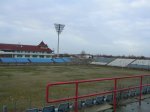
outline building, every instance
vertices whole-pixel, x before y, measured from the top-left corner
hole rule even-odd
[[[46,45],[43,41],[38,45],[29,45],[13,44],[6,44],[0,43],[0,57],[7,57],[22,58],[48,58],[52,57],[53,53],[53,52],[49,47],[48,49],[47,43]]]

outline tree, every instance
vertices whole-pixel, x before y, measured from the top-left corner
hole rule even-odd
[[[80,54],[82,55],[80,56],[85,56],[86,54],[86,53],[83,49]]]

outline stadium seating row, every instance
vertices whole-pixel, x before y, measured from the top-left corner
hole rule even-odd
[[[95,61],[93,62],[99,62],[97,64],[101,65],[105,65],[113,61],[115,58],[111,58],[103,57],[97,57],[99,58],[94,58]]]
[[[109,94],[105,96],[98,96],[95,98],[91,98],[83,100],[78,101],[78,109],[80,109],[93,106],[96,105],[100,105],[106,103],[110,103],[110,105],[113,101],[113,94]],[[66,102],[68,103],[63,103],[58,106],[59,107],[51,106],[47,106],[42,109],[42,112],[69,112],[70,110],[74,110],[75,107],[74,104],[70,103]],[[133,89],[129,91],[130,90],[126,91],[118,92],[116,95],[117,101],[121,100],[125,100],[126,99],[135,97],[140,95],[140,90],[138,87],[137,89]],[[145,86],[144,88],[143,86],[142,93],[143,94],[150,94],[150,86]],[[37,108],[32,108],[34,109],[27,109],[26,112],[38,112],[41,110]]]
[[[71,59],[67,57],[63,57],[65,58],[0,58],[0,62],[5,63],[60,63],[71,62]]]
[[[116,59],[107,65],[112,66],[125,67],[129,65],[129,64],[135,60],[136,59],[123,59],[117,58],[119,59]]]
[[[123,67],[134,68],[149,69],[150,69],[150,60],[146,60],[134,59],[127,59],[115,58],[117,59],[113,58],[102,57],[98,57],[93,59],[95,60],[92,62],[91,63],[91,64],[100,65],[114,66],[119,67]]]

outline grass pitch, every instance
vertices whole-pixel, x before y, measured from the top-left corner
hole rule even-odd
[[[21,111],[31,107],[37,107],[39,108],[45,105],[46,105],[45,96],[45,89],[47,84],[52,82],[65,81],[78,80],[91,79],[109,77],[115,77],[128,76],[135,75],[150,74],[150,71],[139,70],[123,68],[118,68],[101,66],[87,65],[51,65],[49,66],[0,66],[0,106],[2,109],[2,105],[7,105],[9,110],[14,111],[15,109]],[[84,85],[80,88],[81,92],[80,94],[90,93],[90,89],[95,89],[94,92],[98,91],[97,84],[92,84],[94,85],[86,84],[88,85]],[[74,92],[67,92],[67,90],[61,90],[60,88],[56,88],[53,92],[54,97],[63,96],[63,94],[67,94],[69,96]],[[104,88],[103,84],[101,84],[100,88]],[[121,82],[124,83],[130,83],[129,79],[128,82]]]

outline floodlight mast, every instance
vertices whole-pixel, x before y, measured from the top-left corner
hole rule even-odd
[[[54,24],[56,31],[58,34],[58,38],[57,51],[57,57],[59,57],[59,36],[63,29],[64,29],[65,25],[61,24]]]

